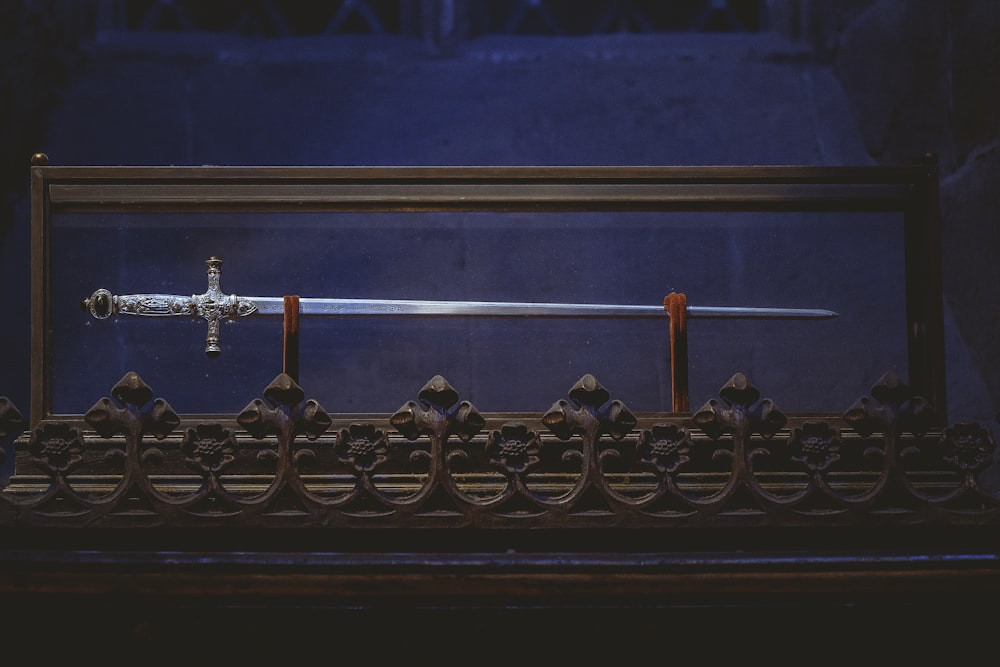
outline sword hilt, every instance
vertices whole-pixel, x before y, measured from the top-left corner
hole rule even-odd
[[[208,269],[208,288],[205,293],[191,296],[156,294],[137,294],[115,295],[103,288],[96,291],[82,302],[82,308],[98,320],[121,314],[156,317],[171,316],[186,316],[205,319],[208,326],[205,354],[210,357],[217,357],[221,352],[219,329],[220,322],[253,314],[258,309],[253,301],[244,297],[223,294],[220,285],[222,259],[211,257],[206,261]]]

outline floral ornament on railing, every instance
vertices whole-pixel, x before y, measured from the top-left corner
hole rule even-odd
[[[334,447],[334,451],[339,461],[352,467],[358,472],[364,474],[369,474],[388,459],[389,446],[387,434],[382,430],[369,423],[359,423],[340,430]]]
[[[524,423],[504,423],[500,429],[491,432],[486,444],[486,453],[492,465],[515,475],[522,476],[539,462],[541,449],[541,440],[536,432],[528,429]]]
[[[215,476],[235,460],[236,448],[236,441],[231,431],[220,424],[201,424],[187,430],[180,446],[186,462],[193,469]]]
[[[153,391],[136,372],[128,372],[112,389],[112,400],[106,397],[99,400],[85,415],[85,421],[102,437],[109,438],[119,433],[138,436],[149,434],[159,439],[165,438],[180,424],[180,418],[163,398],[153,399]]]
[[[83,438],[80,431],[63,422],[46,422],[32,431],[28,445],[28,450],[36,464],[54,477],[63,477],[79,465],[82,460],[85,447]]]
[[[863,451],[864,456],[882,461],[882,471],[874,487],[864,497],[875,498],[889,495],[895,489],[912,496],[928,499],[926,495],[917,489],[902,466],[902,460],[907,457],[919,461],[918,455],[924,450],[930,451],[936,447],[937,442],[920,442],[924,435],[936,425],[937,417],[933,408],[923,397],[918,395],[893,372],[889,371],[870,389],[870,395],[859,398],[841,417],[856,432],[865,439],[877,432],[881,435],[879,442],[869,444]],[[917,441],[908,443],[902,437],[905,432],[911,433]]]
[[[961,472],[970,475],[980,472],[992,464],[994,455],[995,443],[991,432],[980,424],[972,422],[961,422],[944,429],[939,442],[943,461],[952,465]]]
[[[735,495],[738,488],[744,485],[750,488],[755,496],[762,497],[766,495],[753,473],[753,462],[755,458],[769,454],[768,448],[760,447],[750,449],[753,435],[758,434],[768,440],[786,424],[787,418],[770,399],[760,399],[760,392],[743,374],[737,373],[720,389],[719,396],[721,400],[711,399],[692,415],[691,422],[698,427],[713,441],[719,440],[725,432],[731,435],[731,447],[719,446],[712,453],[712,460],[730,460],[730,473],[726,481],[716,492],[695,501],[688,497],[687,502],[703,507],[714,507],[721,510]]]
[[[708,400],[692,417],[693,423],[712,439],[718,439],[726,431],[746,437],[756,432],[766,438],[770,438],[787,423],[787,418],[770,399],[760,400],[760,392],[743,374],[737,373],[723,386],[719,393],[723,403],[715,399]]]
[[[643,464],[653,467],[661,474],[673,474],[690,461],[690,455],[693,444],[690,433],[687,429],[673,424],[655,424],[649,429],[642,431],[637,444],[637,452]]]
[[[615,441],[621,440],[635,428],[637,419],[621,400],[610,400],[610,394],[592,374],[585,374],[569,391],[570,401],[559,400],[542,416],[542,423],[561,440],[568,441],[575,435],[581,436],[581,449],[569,448],[561,454],[564,462],[576,457],[581,463],[581,473],[573,487],[565,496],[564,506],[568,509],[583,496],[587,485],[595,485],[605,497],[620,500],[620,496],[611,486],[602,473],[602,463],[608,457],[621,457],[620,451],[610,447],[600,450],[599,441],[603,435],[608,435]]]
[[[456,435],[461,441],[468,441],[482,430],[485,425],[485,420],[475,407],[468,400],[459,401],[458,393],[443,376],[437,375],[427,382],[418,394],[418,401],[408,401],[390,417],[390,424],[409,440],[414,440],[423,435],[433,435],[443,440],[450,435]]]
[[[895,372],[889,371],[870,389],[870,397],[861,397],[843,414],[843,418],[860,436],[867,437],[876,432],[881,432],[893,435],[908,431],[918,437],[928,432],[936,423],[937,417],[932,406],[922,396],[918,396]]]
[[[122,433],[126,438],[126,450],[111,448],[105,452],[105,461],[128,461],[129,451],[138,454],[139,441],[145,434],[153,435],[157,440],[163,440],[180,424],[180,418],[163,398],[153,399],[153,391],[136,372],[128,372],[112,389],[112,399],[105,397],[101,399],[84,415],[84,419],[101,437],[109,438]],[[163,459],[163,453],[154,446],[141,453],[141,461]]]
[[[788,439],[788,446],[790,454],[790,460],[800,465],[807,471],[814,474],[824,472],[840,459],[840,450],[842,443],[840,431],[823,421],[807,421],[792,429]]]
[[[278,437],[278,450],[265,449],[258,452],[258,461],[274,460],[297,464],[301,459],[316,459],[314,451],[304,448],[292,454],[292,442],[298,435],[305,435],[308,440],[315,440],[328,430],[333,420],[315,399],[305,400],[305,391],[288,375],[282,372],[264,389],[264,399],[254,399],[237,415],[237,422],[254,438],[260,440],[272,435]]]
[[[458,392],[441,375],[436,375],[427,382],[418,394],[417,401],[408,401],[390,417],[390,424],[408,440],[414,441],[423,436],[428,436],[430,444],[429,450],[419,447],[410,451],[409,459],[412,463],[423,459],[429,463],[429,469],[420,489],[406,500],[409,509],[417,508],[439,488],[467,509],[473,509],[474,503],[461,491],[448,469],[449,462],[454,458],[469,459],[468,453],[459,446],[447,450],[447,440],[453,435],[463,442],[468,442],[485,427],[485,419],[468,400],[459,400]]]
[[[264,390],[264,400],[255,399],[242,410],[237,417],[237,422],[254,438],[261,439],[269,435],[305,435],[310,439],[316,439],[326,431],[332,423],[331,418],[317,401],[311,399],[306,402],[304,390],[288,375],[281,373]]]
[[[586,374],[573,385],[568,394],[573,404],[563,399],[556,402],[542,417],[543,424],[560,439],[567,440],[575,434],[588,434],[596,436],[606,433],[616,440],[620,440],[634,428],[637,422],[636,417],[620,400],[610,400],[610,394],[592,374]]]

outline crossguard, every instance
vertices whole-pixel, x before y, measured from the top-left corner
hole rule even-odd
[[[188,297],[176,295],[144,294],[114,295],[105,289],[99,289],[82,302],[83,309],[98,319],[105,319],[113,315],[123,314],[155,317],[168,316],[186,316],[205,319],[208,325],[205,354],[210,357],[217,357],[221,352],[219,334],[221,321],[250,315],[257,311],[257,307],[252,300],[242,297],[224,294],[220,287],[222,259],[211,256],[206,262],[207,266],[208,288],[205,293]]]

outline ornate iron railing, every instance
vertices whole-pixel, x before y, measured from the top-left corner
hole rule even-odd
[[[977,423],[959,423],[937,429],[933,407],[891,372],[833,421],[829,416],[787,415],[740,373],[733,376],[717,395],[689,414],[636,415],[590,374],[583,377],[546,411],[535,414],[494,414],[481,412],[438,375],[393,414],[336,420],[287,375],[279,375],[237,415],[185,421],[135,373],[128,373],[84,415],[82,423],[47,419],[16,439],[18,469],[0,496],[0,526],[212,527],[580,528],[702,526],[994,524],[1000,516],[1000,495],[979,481],[992,462],[995,445],[990,430]],[[24,427],[17,409],[4,401],[0,429],[9,436]]]

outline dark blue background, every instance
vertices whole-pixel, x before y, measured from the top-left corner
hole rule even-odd
[[[127,371],[136,371],[180,412],[239,412],[281,369],[281,318],[247,318],[221,326],[222,355],[208,360],[203,353],[206,324],[185,318],[116,317],[101,322],[80,311],[77,303],[99,286],[118,294],[139,292],[189,295],[206,291],[205,257],[223,257],[222,290],[240,295],[560,302],[659,305],[670,291],[685,292],[691,305],[827,308],[842,314],[835,320],[803,321],[692,320],[689,324],[692,403],[705,402],[735,371],[745,373],[785,410],[804,412],[846,409],[867,385],[887,370],[906,373],[901,217],[897,214],[733,213],[580,213],[304,214],[60,215],[54,217],[52,255],[54,413],[83,413]],[[634,411],[668,411],[671,404],[667,321],[625,319],[425,318],[309,318],[302,323],[300,384],[332,412],[391,412],[414,396],[426,380],[440,373],[482,411],[544,411],[585,373],[592,373]]]
[[[790,41],[773,32],[713,23],[706,32],[616,30],[555,35],[535,16],[516,34],[485,30],[453,43],[386,29],[377,35],[356,21],[341,34],[205,27],[182,31],[166,17],[157,30],[143,31],[135,17],[111,30],[96,30],[73,43],[60,74],[38,79],[55,97],[40,113],[31,151],[46,152],[54,165],[873,165],[840,82],[810,44]],[[88,221],[89,230],[57,231],[56,307],[64,316],[56,330],[56,402],[83,412],[132,369],[182,412],[210,404],[236,411],[257,395],[280,368],[280,324],[242,322],[223,328],[223,356],[211,362],[202,355],[204,326],[187,322],[92,322],[75,305],[98,286],[120,291],[203,292],[205,257],[224,257],[223,288],[236,293],[657,303],[671,290],[684,291],[692,304],[826,307],[843,314],[835,323],[691,323],[692,405],[709,399],[733,373],[742,371],[784,410],[842,409],[886,372],[904,367],[899,220],[852,215],[823,220],[763,215],[704,219],[691,216],[638,226],[604,217],[560,216],[540,227],[518,215],[485,232],[469,219],[419,218],[403,235],[380,232],[398,222],[327,222],[251,225],[238,216],[208,230],[170,219],[152,235],[121,231],[145,226],[135,219]],[[305,324],[302,383],[329,411],[394,410],[438,372],[482,410],[544,410],[586,372],[592,372],[635,411],[666,407],[666,332],[642,324],[634,339],[605,323],[524,324],[436,321],[432,328],[397,322]],[[16,173],[22,185],[3,238],[2,260],[8,303],[1,391],[28,415],[30,376],[28,153]],[[989,419],[993,410],[948,319],[949,378],[963,378],[949,411],[956,419]]]

